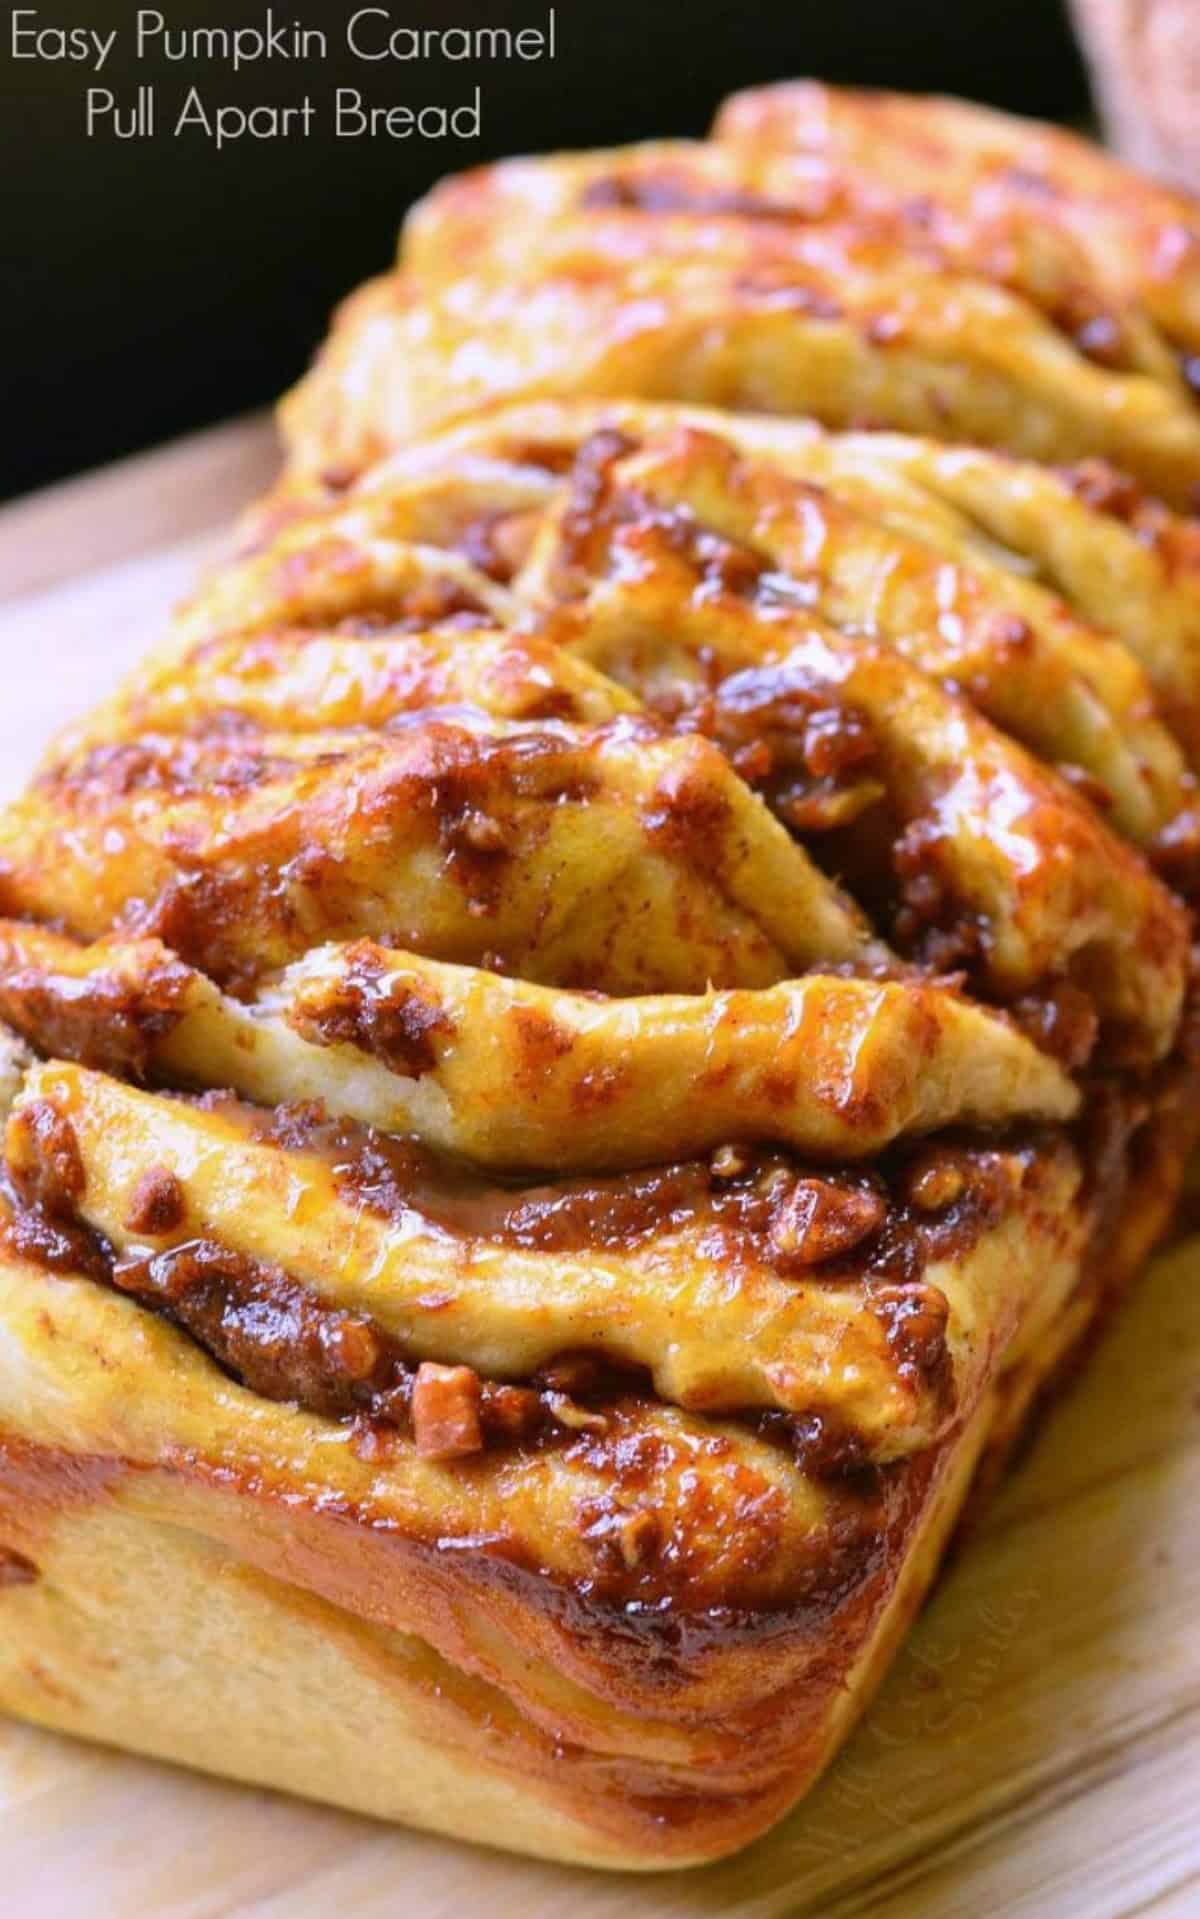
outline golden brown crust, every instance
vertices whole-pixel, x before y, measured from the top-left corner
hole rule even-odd
[[[973,1474],[994,1475],[1026,1413],[1163,1231],[1198,1124],[1191,907],[1200,886],[1200,544],[1180,512],[1200,472],[1200,419],[1188,383],[1191,214],[1070,141],[965,109],[787,89],[731,102],[710,141],[491,167],[440,188],[409,220],[401,275],[357,295],[317,371],[288,405],[293,469],[246,525],[243,551],[184,607],[166,644],[94,714],[69,728],[0,825],[0,1271],[0,1705],[84,1733],[553,1857],[647,1867],[717,1856],[763,1831],[819,1771],[877,1678],[923,1591]],[[828,431],[782,413],[919,433]]]
[[[1192,503],[1200,448],[1200,418],[1190,380],[1200,333],[1200,223],[1187,197],[1151,189],[1078,141],[949,101],[899,101],[804,87],[744,96],[726,106],[713,139],[509,162],[445,182],[407,219],[398,272],[363,289],[344,305],[318,367],[283,409],[295,469],[311,478],[352,474],[390,448],[506,399],[577,395],[708,401],[741,409],[813,414],[831,425],[873,424],[999,446],[1028,457],[1067,461],[1105,454],[1175,504]]]
[[[610,1454],[620,1476],[605,1485],[605,1446],[579,1439],[572,1462],[553,1452],[500,1462],[491,1507],[478,1468],[422,1461],[414,1448],[363,1451],[327,1423],[232,1386],[182,1334],[90,1281],[53,1274],[9,1257],[0,1269],[6,1420],[0,1455],[0,1537],[22,1573],[0,1591],[5,1616],[0,1695],[7,1707],[44,1722],[435,1827],[444,1823],[422,1782],[452,1763],[469,1781],[449,1830],[555,1857],[642,1868],[714,1857],[759,1834],[801,1790],[862,1706],[922,1594],[997,1408],[989,1397],[966,1432],[875,1482],[821,1480],[746,1439],[724,1457],[684,1419],[651,1414],[652,1447],[624,1431]],[[642,1502],[685,1549],[675,1568],[699,1601],[724,1576],[743,1604],[676,1613],[644,1586],[649,1603],[631,1606],[625,1541]],[[298,1693],[336,1722],[368,1697],[378,1738],[350,1774],[322,1763],[331,1748],[304,1716],[306,1765],[282,1761],[277,1736]],[[575,1590],[546,1582],[527,1530],[539,1499],[548,1499],[546,1539],[581,1553]],[[68,1630],[56,1596],[86,1587],[111,1596],[87,1608],[88,1631]],[[1161,1208],[1150,1162],[1129,1217]],[[584,1529],[554,1516],[556,1474]],[[153,1678],[164,1662],[171,1672],[173,1712]],[[1015,1377],[1025,1393],[1039,1366],[1033,1356]],[[220,1699],[221,1740],[212,1739],[211,1699]],[[771,1585],[786,1563],[791,1592]],[[438,1511],[436,1539],[421,1523]],[[138,1593],[155,1593],[152,1619]]]
[[[886,433],[823,433],[811,423],[644,402],[583,399],[502,407],[379,464],[332,518],[299,521],[294,538],[303,552],[334,528],[366,556],[391,527],[498,568],[506,557],[488,550],[498,540],[509,548],[508,578],[529,544],[531,532],[584,441],[599,429],[617,430],[633,441],[658,440],[674,427],[706,432],[810,488],[806,510],[820,543],[803,576],[825,604],[839,609],[855,572],[841,550],[846,528],[874,537],[886,584],[865,622],[873,627],[896,609],[890,635],[938,672],[957,658],[977,697],[1001,697],[1005,652],[1021,672],[1002,724],[1035,725],[1042,702],[1072,726],[1074,755],[1110,789],[1118,812],[1136,793],[1136,763],[1167,770],[1172,750],[1146,726],[1147,677],[1192,757],[1200,741],[1194,704],[1200,672],[1200,528],[1142,492],[1129,478],[1094,458],[1072,469],[1046,468],[989,451]],[[272,539],[237,580],[238,593],[263,597],[282,621],[290,589],[280,572],[295,547]],[[286,491],[251,517],[260,539],[297,510]],[[1106,745],[1086,744],[1098,721],[1078,687],[1080,672],[1111,718]],[[198,638],[220,618],[210,595],[195,607]],[[457,475],[471,474],[465,513],[448,511]],[[1108,769],[1124,750],[1134,763],[1120,779],[1092,760],[1101,749]],[[1015,616],[1030,630],[1017,649],[1003,638]],[[939,597],[930,605],[925,585],[932,564]],[[1020,686],[1041,691],[1021,713]]]
[[[1181,1003],[1188,931],[1176,904],[1113,827],[1187,881],[1198,841],[1195,790],[1169,697],[1156,709],[1153,684],[1122,640],[1022,576],[1019,564],[903,467],[903,445],[873,468],[868,449],[799,434],[646,408],[505,414],[378,472],[350,498],[291,520],[236,573],[253,612],[252,659],[273,658],[269,607],[283,614],[276,699],[304,705],[298,743],[307,760],[344,755],[328,784],[340,797],[351,766],[380,763],[361,735],[312,732],[342,713],[354,641],[314,629],[311,675],[293,601],[276,597],[298,552],[320,554],[332,528],[345,547],[370,553],[384,527],[440,524],[455,553],[511,520],[503,503],[525,473],[518,539],[490,557],[511,601],[505,619],[557,645],[627,703],[623,715],[595,733],[552,719],[536,737],[569,745],[573,766],[605,769],[639,808],[657,864],[710,867],[730,887],[729,819],[742,846],[738,905],[778,898],[770,948],[720,945],[719,922],[704,953],[691,876],[673,911],[691,914],[696,965],[714,985],[762,985],[799,966],[888,963],[830,885],[737,796],[748,785],[853,888],[894,951],[941,970],[964,967],[974,987],[1011,1004],[1061,979],[1093,1004],[1109,1057],[1157,1057],[1169,1044]],[[606,921],[615,901],[592,902],[590,960],[506,942],[506,873],[519,841],[481,781],[471,809],[487,817],[492,844],[458,870],[460,886],[486,866],[491,922],[443,933],[433,919],[393,935],[442,959],[476,961],[481,952],[540,981],[621,991],[697,987],[642,947],[639,981]],[[237,750],[282,737],[257,730],[263,703],[227,622],[228,581],[210,615],[203,597],[190,608],[181,644],[188,705],[174,704],[170,753],[195,752],[218,711],[198,670],[210,618],[221,632],[222,699],[238,715]],[[58,911],[35,877],[49,847],[81,845],[68,758],[42,776],[61,820],[48,837],[39,817],[12,834],[14,881],[41,915]],[[423,641],[391,639],[391,697],[377,681],[372,713],[381,728],[418,706],[386,753],[411,755],[431,730],[422,702]],[[151,681],[102,716],[103,739],[157,724],[166,703]],[[474,520],[445,515],[446,475],[460,458],[492,474],[492,508],[472,484]],[[305,940],[381,932],[360,897],[319,923],[305,906]],[[231,808],[220,826],[222,885],[242,835]],[[535,723],[492,717],[475,721],[503,746]],[[612,826],[589,823],[586,806],[571,843],[613,846]],[[528,893],[537,869],[526,853],[514,917],[543,912]],[[1083,508],[1081,536],[1104,550],[1107,516]],[[700,746],[705,733],[741,777],[732,785]],[[89,883],[86,919],[64,915],[81,934],[102,932]],[[67,745],[89,765],[118,746],[91,747],[86,736]],[[1128,627],[1156,601],[1130,586]],[[1171,669],[1176,683],[1189,671],[1190,628]],[[671,928],[638,904],[642,937]],[[96,842],[115,821],[89,801]],[[138,867],[139,898],[166,886]],[[594,850],[580,864],[608,886]],[[242,893],[238,928],[260,908]],[[471,691],[489,701],[494,683],[478,675]],[[809,459],[830,485],[799,477]],[[528,505],[539,473],[542,506]]]
[[[894,1505],[887,1548],[905,1558],[897,1586],[881,1578],[882,1542],[867,1587],[841,1606],[849,1638],[831,1690],[829,1654],[816,1655],[811,1635],[769,1634],[733,1679],[743,1711],[731,1719],[720,1683],[689,1687],[695,1722],[659,1717],[686,1677],[666,1638],[626,1626],[542,1621],[517,1584],[448,1573],[356,1519],[207,1474],[203,1464],[137,1470],[8,1440],[0,1452],[0,1528],[26,1543],[24,1578],[4,1588],[6,1632],[0,1657],[0,1696],[8,1710],[91,1737],[121,1739],[162,1756],[494,1844],[581,1863],[649,1869],[692,1863],[737,1849],[769,1826],[862,1704],[931,1574],[975,1441],[924,1496]],[[630,1715],[597,1683],[550,1666],[543,1646],[593,1649],[607,1640],[631,1675],[645,1662],[644,1706]],[[80,1624],[62,1594],[101,1589]],[[785,1778],[775,1752],[782,1732],[790,1752]]]
[[[1062,248],[1064,261],[1074,253],[1113,294],[1145,312],[1167,340],[1194,351],[1200,344],[1200,230],[1195,199],[1123,166],[1092,143],[1059,128],[960,101],[834,88],[808,81],[738,93],[723,103],[713,127],[714,138],[723,146],[762,160],[785,177],[802,178],[818,202],[827,194],[847,204],[884,202],[918,228],[930,218],[956,244],[995,261],[997,272],[1045,270],[1042,249]]]
[[[607,1170],[712,1152],[740,1133],[770,1138],[823,1159],[869,1159],[898,1139],[953,1126],[1000,1128],[1017,1120],[1070,1120],[1080,1099],[1064,1069],[1010,1025],[931,983],[811,975],[762,990],[616,1000],[540,987],[477,969],[452,967],[363,941],[314,949],[250,1002],[223,995],[156,941],[77,943],[26,922],[0,922],[0,1016],[51,1053],[114,1073],[194,1086],[211,1081],[268,1107],[323,1095],[345,1117],[390,1133],[417,1135],[437,1150],[504,1172]]]
[[[207,1111],[147,1094],[77,1067],[34,1068],[8,1121],[7,1167],[21,1194],[57,1218],[87,1224],[117,1256],[111,1283],[155,1298],[188,1323],[187,1279],[166,1258],[173,1247],[193,1261],[197,1245],[224,1253],[233,1291],[249,1285],[256,1334],[263,1272],[281,1276],[280,1318],[294,1290],[357,1316],[368,1350],[345,1363],[370,1386],[379,1331],[413,1359],[462,1362],[499,1379],[543,1378],[561,1353],[585,1352],[647,1378],[662,1401],[720,1414],[775,1408],[843,1431],[858,1456],[884,1460],[928,1445],[976,1401],[979,1371],[1022,1323],[1032,1280],[1047,1299],[1069,1292],[1089,1225],[1075,1156],[1046,1147],[958,1156],[958,1192],[928,1213],[909,1208],[903,1176],[887,1187],[807,1173],[785,1158],[752,1152],[732,1175],[685,1163],[658,1172],[509,1188],[451,1173],[424,1155],[371,1143],[356,1161],[353,1139],[260,1138],[250,1109]],[[136,1226],[148,1175],[175,1181],[182,1204],[147,1277],[128,1271],[149,1235]],[[234,1307],[222,1306],[221,1323],[228,1335]],[[334,1359],[321,1337],[326,1373]]]

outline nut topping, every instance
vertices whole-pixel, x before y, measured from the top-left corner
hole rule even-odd
[[[771,1248],[782,1265],[808,1268],[847,1253],[881,1228],[887,1211],[883,1196],[870,1188],[844,1186],[818,1178],[807,1178],[796,1182],[778,1209],[770,1230]]]
[[[480,1451],[483,1445],[480,1412],[481,1387],[478,1376],[470,1367],[442,1365],[425,1361],[418,1369],[412,1394],[412,1419],[417,1452],[426,1458],[443,1459],[461,1457]]]

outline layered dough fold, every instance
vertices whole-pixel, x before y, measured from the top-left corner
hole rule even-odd
[[[643,1868],[708,1859],[752,1839],[793,1803],[847,1732],[922,1596],[972,1478],[994,1479],[1027,1414],[1166,1229],[1199,1122],[1192,947],[1200,870],[1200,532],[1187,514],[1200,478],[1200,226],[1189,203],[1136,182],[1071,138],[963,108],[799,87],[734,99],[707,140],[499,165],[444,185],[409,216],[398,272],[355,296],[284,415],[289,469],[141,668],[54,743],[0,822],[0,1708],[250,1779],[553,1857]]]
[[[779,89],[731,104],[708,143],[649,143],[621,150],[506,162],[443,183],[407,219],[397,272],[365,287],[345,304],[316,369],[288,400],[283,416],[296,473],[314,477],[358,471],[389,448],[508,399],[586,395],[713,403],[739,409],[815,415],[831,426],[870,424],[999,447],[1039,461],[1108,457],[1177,506],[1191,504],[1200,440],[1191,370],[1200,330],[1200,228],[1185,196],[1149,191],[1076,141],[948,102],[916,102],[907,126],[890,99]]]
[[[121,1255],[142,1246],[207,1244],[281,1273],[321,1301],[374,1322],[413,1358],[469,1366],[482,1376],[524,1382],[566,1353],[584,1352],[648,1377],[659,1399],[694,1409],[729,1413],[770,1407],[834,1422],[866,1458],[885,1460],[930,1444],[977,1395],[976,1377],[1021,1322],[1025,1304],[1013,1274],[1060,1298],[1075,1278],[1082,1240],[1048,1229],[1057,1215],[1070,1216],[1081,1178],[1077,1164],[1043,1152],[952,1156],[943,1175],[958,1189],[927,1223],[911,1216],[905,1182],[896,1191],[805,1172],[783,1159],[748,1154],[729,1170],[670,1164],[654,1174],[498,1190],[412,1154],[339,1139],[313,1151],[297,1126],[288,1151],[258,1137],[248,1111],[205,1112],[164,1101],[83,1069],[57,1065],[30,1074],[9,1123],[7,1163],[18,1188],[83,1221]],[[59,1192],[59,1160],[67,1154],[76,1193]],[[1045,1215],[1041,1257],[1025,1243]],[[165,1301],[175,1302],[172,1273],[162,1273]]]
[[[999,1128],[1018,1121],[1071,1119],[1079,1109],[1079,1092],[1057,1064],[1005,1021],[929,984],[812,976],[758,991],[612,999],[545,988],[382,948],[369,941],[315,949],[252,1002],[229,998],[154,941],[79,944],[26,924],[0,923],[0,1013],[17,1030],[84,1064],[193,1087],[213,1083],[269,1107],[321,1098],[335,1114],[501,1171],[603,1170],[714,1150],[740,1133],[770,1138],[824,1160],[869,1158],[899,1139],[957,1125]]]

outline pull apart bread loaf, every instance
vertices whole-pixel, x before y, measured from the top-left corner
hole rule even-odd
[[[1191,909],[1200,863],[1200,531],[1176,510],[1200,472],[1200,424],[1180,370],[1200,308],[1179,205],[1070,141],[941,103],[904,107],[799,89],[733,103],[710,144],[511,165],[442,188],[410,223],[411,268],[357,298],[289,414],[294,461],[236,558],[183,609],[165,648],[58,744],[0,824],[0,1016],[7,1024],[0,1330],[0,1704],[34,1720],[444,1831],[565,1860],[643,1868],[707,1860],[748,1842],[794,1803],[845,1735],[918,1606],[969,1489],[997,1472],[1028,1410],[1135,1273],[1168,1221],[1200,1111],[1188,1021]],[[695,396],[978,437],[992,449],[684,405]],[[1013,455],[1118,453],[1165,501],[1098,461],[1064,472]]]
[[[864,95],[807,84],[736,96],[720,112],[712,138],[508,162],[448,180],[408,217],[397,271],[369,284],[347,301],[314,372],[287,401],[283,417],[296,475],[337,484],[384,451],[505,400],[579,395],[670,400],[814,417],[831,427],[887,427],[1059,463],[1105,457],[1171,505],[1193,510],[1200,449],[1200,214],[1193,199],[1140,178],[1073,135],[952,101]]]

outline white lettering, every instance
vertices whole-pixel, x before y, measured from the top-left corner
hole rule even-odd
[[[155,100],[153,86],[143,85],[136,89],[136,96],[131,105],[127,98],[125,107],[118,106],[115,94],[107,88],[90,87],[86,93],[86,131],[89,138],[95,137],[103,122],[103,132],[107,137],[118,140],[150,140],[155,135]]]
[[[359,137],[367,132],[367,120],[362,104],[362,96],[356,89],[338,88],[335,95],[335,138]]]
[[[105,32],[89,28],[42,27],[37,25],[37,9],[21,8],[12,11],[10,33],[10,50],[12,59],[36,59],[51,63],[66,61],[89,64],[95,73],[102,71],[117,42],[118,28]]]
[[[515,30],[509,28],[448,26],[443,28],[421,28],[393,26],[388,8],[380,6],[358,8],[346,22],[345,39],[348,50],[358,59],[368,61],[406,61],[443,59],[448,61],[521,59],[526,62],[555,56],[556,9],[548,10],[546,29],[528,27]]]
[[[169,28],[162,12],[156,9],[139,9],[135,21],[139,59],[152,49],[158,57],[175,62],[225,62],[236,70],[259,61],[324,59],[329,49],[325,33],[320,29],[304,27],[298,22],[278,22],[271,7],[266,8],[262,26]]]
[[[88,88],[86,95],[86,131],[89,138],[94,136],[98,121],[106,115],[111,113],[115,107],[115,96],[109,88]]]
[[[416,110],[404,105],[385,107],[364,105],[362,94],[354,88],[337,88],[335,96],[335,133],[337,138],[352,138],[385,136],[395,139],[406,139],[414,134],[427,139],[457,138],[462,139],[478,138],[481,131],[482,107],[481,89],[477,86],[470,100],[454,108],[430,104]]]
[[[315,110],[311,99],[306,96],[302,102],[284,107],[261,104],[248,109],[235,105],[219,105],[214,109],[206,106],[197,88],[192,87],[174,124],[175,137],[190,129],[199,130],[219,149],[240,139],[267,140],[290,135],[306,137],[311,133]]]
[[[139,59],[145,56],[150,41],[164,32],[166,23],[163,13],[150,9],[138,9],[135,25],[137,50]]]
[[[12,11],[10,22],[10,47],[11,57],[15,59],[29,59],[37,57],[35,42],[36,38],[36,28],[22,23],[36,20],[36,10],[27,8],[17,8]]]
[[[481,89],[477,86],[470,103],[459,106],[452,111],[449,118],[449,131],[454,138],[461,139],[479,138],[481,131],[482,107]]]
[[[376,60],[389,58],[389,48],[386,42],[380,51],[371,50],[364,44],[359,43],[358,35],[359,23],[373,17],[388,20],[387,10],[380,7],[362,8],[350,17],[346,29],[346,43],[349,50],[358,58],[366,60]],[[410,56],[395,51],[392,56],[398,59]],[[353,92],[349,89],[341,91]]]

